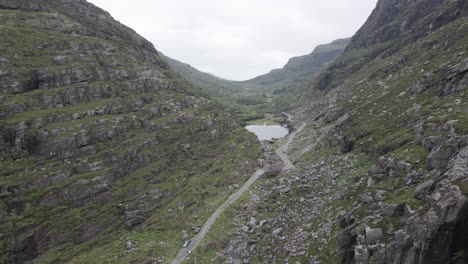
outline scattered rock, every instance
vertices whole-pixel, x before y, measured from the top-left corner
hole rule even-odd
[[[420,200],[425,200],[426,196],[429,194],[431,189],[434,184],[434,182],[432,179],[418,186],[415,191],[415,198],[419,199]]]
[[[133,241],[129,240],[126,242],[126,248],[127,250],[131,250],[131,249],[135,248],[135,245]]]
[[[375,243],[381,240],[383,236],[383,232],[382,229],[378,228],[374,229],[367,227],[366,228],[365,232],[366,234],[366,243],[369,244]]]

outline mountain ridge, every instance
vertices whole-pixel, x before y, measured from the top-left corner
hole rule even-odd
[[[339,56],[350,42],[350,38],[344,38],[335,40],[327,44],[318,45],[310,54],[290,58],[283,68],[273,70],[266,74],[258,76],[246,81],[248,83],[268,83],[286,79],[291,79],[295,81],[300,81],[312,78],[315,73],[327,63],[331,62]],[[286,76],[289,74],[293,74],[293,76]]]

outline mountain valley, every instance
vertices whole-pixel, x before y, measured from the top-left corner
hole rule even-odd
[[[246,81],[225,80],[163,55],[147,40],[112,18],[109,13],[84,0],[0,0],[0,263],[338,263],[355,264],[380,263],[468,264],[468,2],[463,0],[380,0],[366,22],[353,37],[318,46],[308,55],[291,58],[284,67]],[[261,142],[243,127],[247,124],[280,124],[290,128],[290,136]]]

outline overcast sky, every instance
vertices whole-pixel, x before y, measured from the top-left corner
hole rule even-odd
[[[274,68],[282,68],[289,58],[310,53],[317,45],[330,42],[336,39],[352,36],[366,20],[378,0],[178,0],[137,0],[127,1],[105,0],[87,0],[111,13],[114,18],[132,28],[155,45],[156,49],[173,58],[191,65],[200,70],[212,73],[224,78],[234,80],[245,80],[268,72]]]

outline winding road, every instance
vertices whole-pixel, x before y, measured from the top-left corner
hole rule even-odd
[[[290,161],[286,152],[289,148],[295,137],[297,133],[301,132],[306,125],[305,121],[298,129],[289,135],[285,144],[280,147],[276,150],[276,154],[280,157],[284,164],[283,166],[283,170],[284,172],[295,169],[295,167],[291,161]]]
[[[190,243],[187,248],[182,248],[179,252],[177,256],[170,264],[178,264],[182,262],[189,254],[187,253],[194,250],[206,235],[211,227],[214,223],[219,215],[229,206],[233,203],[259,178],[265,173],[265,169],[258,169],[240,189],[228,197],[228,199],[219,207],[216,210],[210,217],[196,236],[192,238]],[[306,126],[305,121],[299,128],[288,136],[287,142],[276,150],[277,155],[280,157],[284,164],[283,171],[295,170],[295,168],[285,152],[286,152],[297,134]],[[284,113],[291,122],[292,116],[286,113]]]

